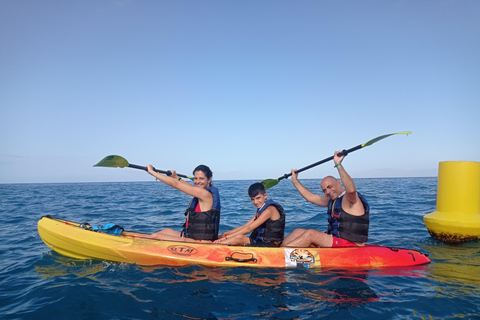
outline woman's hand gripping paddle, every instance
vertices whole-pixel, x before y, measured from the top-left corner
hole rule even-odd
[[[367,142],[354,147],[347,150],[343,150],[338,156],[345,156],[350,153],[354,151],[358,150],[364,147],[372,145],[374,143],[393,135],[398,134],[408,134],[406,135],[413,133],[410,131],[405,132],[400,132],[383,135],[375,138]],[[268,179],[261,181],[265,188],[266,189],[273,187],[278,184],[281,179],[286,179],[292,175],[292,173],[289,173],[282,176],[277,179]],[[297,170],[296,173],[299,173],[306,170],[326,162],[333,160],[335,156],[332,156],[312,164],[303,168]]]
[[[104,158],[96,164],[93,166],[104,167],[119,167],[121,168],[128,167],[136,169],[139,169],[147,171],[147,168],[143,166],[133,165],[135,164],[129,164],[127,160],[124,158],[120,156],[116,155],[109,155]],[[155,171],[162,174],[167,174],[165,175],[169,176],[173,173],[170,171],[159,170],[154,168]],[[181,174],[177,174],[179,177],[186,178],[193,180],[194,178],[190,176],[188,176]]]

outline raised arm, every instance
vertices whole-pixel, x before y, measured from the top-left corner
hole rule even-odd
[[[168,176],[155,172],[152,165],[146,165],[147,172],[160,181],[189,195],[195,197],[199,199],[200,205],[202,210],[206,211],[212,208],[213,204],[213,197],[209,191],[203,188],[193,186],[189,183],[183,180],[179,180],[177,175],[175,171],[172,171],[172,175]],[[202,204],[205,204],[206,209]]]
[[[310,190],[303,186],[298,179],[298,173],[296,173],[296,169],[292,169],[291,171],[292,175],[291,178],[292,182],[295,187],[305,200],[319,206],[325,207],[328,206],[328,199],[326,196],[313,194]]]
[[[344,188],[346,193],[346,196],[348,200],[351,204],[353,204],[360,200],[357,193],[356,187],[353,181],[353,180],[346,171],[342,164],[342,162],[345,156],[338,156],[338,154],[342,151],[336,151],[334,155],[334,160],[335,166],[337,169]]]

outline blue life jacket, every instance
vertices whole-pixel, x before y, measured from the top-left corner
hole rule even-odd
[[[195,212],[195,209],[198,203],[198,198],[193,198],[185,213],[187,217],[183,227],[182,234],[186,237],[198,240],[214,240],[218,239],[220,216],[221,209],[220,196],[217,187],[207,187],[206,189],[213,195],[213,204],[212,209],[204,212]]]
[[[267,200],[261,208],[257,210],[255,220],[261,215],[264,211],[268,207],[272,205],[276,207],[280,214],[280,219],[274,220],[268,219],[261,225],[251,232],[250,238],[256,241],[271,242],[279,242],[283,241],[284,237],[285,221],[285,215],[283,207],[279,204],[272,200]]]
[[[328,204],[328,213],[329,217],[328,222],[329,224],[327,233],[339,238],[340,238],[357,243],[364,243],[368,241],[369,221],[369,213],[370,209],[367,200],[359,193],[357,193],[364,207],[365,213],[361,216],[355,216],[345,212],[342,208],[342,203],[343,195],[335,200],[330,200]]]

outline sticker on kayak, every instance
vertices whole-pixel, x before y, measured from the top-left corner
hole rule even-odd
[[[193,255],[197,253],[197,249],[196,249],[192,247],[181,245],[175,245],[167,247],[169,248],[167,249],[174,254],[179,255],[185,256],[189,256]]]
[[[289,249],[285,248],[285,266],[288,268],[295,268],[299,267],[308,268],[313,267],[316,263],[319,264],[319,260],[314,257],[319,255],[312,254],[309,250],[301,249]]]

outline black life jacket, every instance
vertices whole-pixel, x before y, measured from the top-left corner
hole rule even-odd
[[[357,243],[364,243],[368,241],[369,221],[369,211],[370,209],[367,200],[359,193],[357,193],[364,207],[365,213],[361,216],[355,216],[345,212],[342,208],[342,203],[343,195],[335,200],[330,200],[328,206],[329,224],[327,233],[339,238],[340,238]]]
[[[261,209],[257,209],[255,220],[261,215],[268,206],[272,205],[276,207],[280,214],[280,219],[274,220],[268,219],[261,225],[251,232],[250,238],[257,241],[270,242],[279,242],[283,241],[284,237],[285,221],[285,215],[283,207],[277,203],[272,200],[267,200]]]
[[[217,187],[207,187],[206,189],[213,195],[213,204],[212,209],[204,212],[195,212],[195,209],[198,203],[198,198],[193,198],[188,207],[185,213],[187,218],[183,226],[182,234],[183,236],[197,240],[216,240],[218,237],[221,207],[220,200],[220,196]]]

